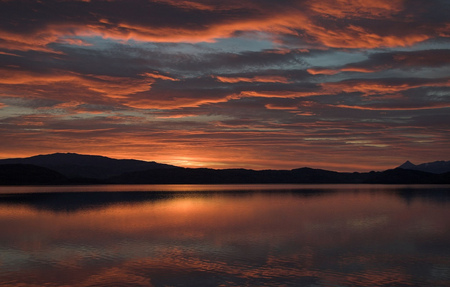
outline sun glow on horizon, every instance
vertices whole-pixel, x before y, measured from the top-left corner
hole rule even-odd
[[[328,0],[306,1],[226,1],[159,1],[85,1],[73,0],[55,1],[55,11],[41,1],[0,1],[1,26],[0,30],[0,158],[24,157],[61,152],[100,155],[122,159],[131,158],[193,168],[289,169],[307,167],[341,171],[366,171],[392,168],[408,160],[421,163],[450,159],[450,102],[450,21],[445,13],[448,9],[447,1],[417,0],[413,6],[406,1],[377,0],[371,1]]]

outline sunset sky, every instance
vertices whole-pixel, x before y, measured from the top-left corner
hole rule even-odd
[[[0,0],[0,158],[20,157],[61,152],[102,155],[117,158],[133,158],[190,167],[271,169],[291,169],[305,166],[340,171],[363,171],[393,168],[408,160],[416,164],[438,160],[450,160],[450,1],[446,0],[238,0],[102,0],[46,0],[40,1]]]

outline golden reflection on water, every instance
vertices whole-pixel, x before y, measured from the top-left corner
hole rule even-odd
[[[386,192],[286,193],[266,193],[253,192],[242,194],[213,193],[207,194],[180,194],[139,202],[121,202],[68,211],[46,208],[34,203],[0,204],[0,245],[1,257],[0,286],[145,286],[199,286],[284,285],[311,286],[354,285],[379,286],[408,284],[425,282],[443,286],[450,281],[449,251],[447,243],[450,238],[450,210],[447,205],[437,205],[421,200],[410,202]]]

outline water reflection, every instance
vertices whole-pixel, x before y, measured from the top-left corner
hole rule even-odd
[[[318,188],[271,190],[228,190],[195,192],[117,192],[8,194],[0,197],[0,286],[9,286],[247,286],[281,285],[304,286],[447,286],[450,282],[450,211],[448,207],[449,188],[417,189],[402,187],[391,189],[377,187],[373,189],[347,188]],[[436,201],[430,200],[430,191],[440,195]]]
[[[128,204],[166,200],[181,197],[208,197],[220,194],[225,194],[230,197],[240,197],[252,195],[256,193],[270,194],[272,193],[279,194],[280,192],[300,197],[323,196],[329,193],[344,192],[356,193],[360,192],[369,193],[389,193],[399,197],[409,204],[415,201],[428,201],[438,204],[447,205],[450,201],[450,186],[441,185],[421,186],[363,185],[279,185],[274,184],[270,185],[114,185],[72,186],[26,186],[0,187],[0,205],[26,205],[38,209],[60,212],[68,212],[103,207],[116,204]]]

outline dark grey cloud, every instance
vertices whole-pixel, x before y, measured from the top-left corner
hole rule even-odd
[[[380,70],[395,69],[395,68],[402,69],[419,69],[431,67],[435,67],[450,66],[450,49],[434,49],[432,50],[406,51],[396,51],[370,54],[368,60],[362,62],[350,64],[343,66],[342,69],[355,68],[366,69],[376,71]]]
[[[343,169],[390,167],[405,160],[406,155],[416,163],[448,158],[450,90],[449,5],[445,0],[364,1],[322,0],[318,1],[270,0],[191,1],[157,0],[77,1],[73,0],[25,1],[0,1],[0,134],[2,138],[0,157],[59,151],[99,153],[166,161],[171,164],[180,154],[208,165],[224,159],[231,167],[247,161],[255,168],[296,167],[299,162],[311,162],[317,167],[347,165]]]

